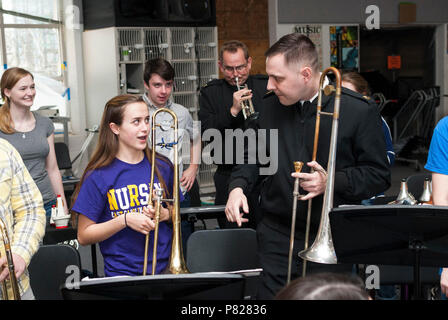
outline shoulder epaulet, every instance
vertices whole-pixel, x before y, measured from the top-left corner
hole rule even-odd
[[[223,84],[222,83],[222,79],[212,79],[212,80],[208,82],[203,86],[202,87],[201,89],[212,86],[217,85]]]
[[[340,88],[342,89],[341,92],[364,102],[369,104],[373,102],[373,98],[372,100],[371,97],[364,95],[361,94],[352,90],[350,90],[344,87]]]

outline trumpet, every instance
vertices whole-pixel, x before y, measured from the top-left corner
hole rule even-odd
[[[8,284],[7,280],[2,281],[2,299],[5,300],[21,300],[20,291],[19,292],[18,282],[15,274],[15,270],[13,262],[12,253],[8,234],[6,226],[3,220],[0,218],[0,230],[3,241],[6,256],[7,260],[7,265],[9,272],[9,282],[11,287],[12,295],[11,299],[10,299],[8,291]]]
[[[171,199],[162,199],[163,191],[160,189],[156,189],[155,211],[155,219],[154,240],[152,268],[152,274],[155,275],[157,260],[157,247],[159,223],[161,201],[172,203],[172,222],[173,228],[172,245],[168,269],[167,272],[174,274],[179,274],[188,273],[182,249],[182,242],[180,216],[179,191],[178,147],[177,149],[178,135],[178,118],[174,112],[166,108],[160,108],[153,113],[151,121],[152,125],[152,134],[151,138],[152,146],[151,173],[149,199],[149,204],[153,203],[154,178],[156,162],[155,156],[156,144],[156,128],[163,126],[155,121],[157,114],[164,112],[170,114],[175,124],[171,126],[174,130],[174,141],[173,145],[174,151],[174,161],[173,190]],[[149,240],[149,233],[147,233],[145,241],[144,263],[143,270],[143,275],[147,274],[147,263]]]
[[[338,263],[332,239],[329,217],[329,214],[333,206],[334,186],[338,128],[341,90],[341,76],[339,70],[333,67],[324,70],[320,78],[315,129],[315,133],[313,155],[313,160],[316,160],[318,138],[319,134],[320,114],[332,116],[332,124],[329,155],[327,169],[327,180],[323,203],[320,223],[316,238],[312,246],[308,249],[308,243],[310,222],[311,200],[309,200],[305,238],[305,246],[303,251],[299,252],[299,256],[304,260],[303,265],[303,271],[302,275],[305,276],[306,270],[306,260],[319,263],[334,264]],[[322,91],[327,95],[335,93],[334,109],[332,113],[321,112],[322,100]],[[328,72],[334,73],[336,77],[336,88],[330,85],[323,88],[325,77]]]
[[[258,114],[255,110],[251,99],[241,101],[241,105],[243,114],[245,120],[250,119],[248,120],[253,120],[257,118]],[[245,83],[243,87],[240,86],[238,77],[235,78],[237,89],[239,90],[244,89],[242,88],[248,89],[247,83],[246,85]]]

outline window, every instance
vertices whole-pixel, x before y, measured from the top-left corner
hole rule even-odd
[[[63,80],[62,70],[61,33],[61,26],[59,17],[58,0],[2,0],[3,18],[2,32],[4,32],[4,42],[6,49],[6,57],[3,57],[3,64],[7,66],[20,66],[34,73],[38,73],[59,80]]]
[[[61,20],[61,0],[0,0],[0,18],[1,56],[3,69],[17,66],[32,72],[35,78],[37,93],[35,103],[31,109],[35,110],[42,106],[56,105],[60,116],[67,116],[66,103],[68,97],[65,84],[65,71],[63,45],[63,26]]]

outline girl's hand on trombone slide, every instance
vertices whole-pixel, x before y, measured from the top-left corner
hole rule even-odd
[[[170,205],[168,208],[164,208],[162,205],[160,208],[160,212],[159,221],[166,221],[170,219]],[[155,207],[151,206],[153,205],[149,205],[143,208],[143,214],[153,220],[155,219]]]
[[[149,214],[145,214],[145,207],[143,210],[143,214],[137,213],[127,213],[126,216],[126,225],[136,231],[141,233],[145,235],[147,234],[155,228],[155,224],[153,220],[147,215]]]

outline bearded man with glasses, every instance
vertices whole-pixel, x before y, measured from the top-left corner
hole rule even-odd
[[[198,114],[202,132],[209,129],[216,129],[221,133],[222,149],[221,156],[211,155],[217,167],[214,177],[214,181],[216,190],[215,205],[225,205],[228,197],[229,180],[232,169],[236,164],[236,155],[234,142],[232,150],[226,150],[225,143],[225,129],[247,129],[248,124],[243,115],[241,103],[246,100],[252,100],[252,102],[256,113],[263,108],[263,98],[267,91],[267,75],[250,75],[252,59],[249,55],[247,46],[239,41],[233,40],[224,43],[220,50],[218,63],[223,79],[214,79],[201,88],[199,100],[200,109]],[[250,201],[251,213],[247,227],[254,227],[259,219],[258,213],[255,215],[258,196],[257,185],[252,193],[254,201]],[[221,229],[236,227],[236,223],[231,223],[224,217],[217,220]],[[228,152],[234,152],[231,160],[225,157]],[[250,123],[251,128],[256,128],[256,123]],[[243,88],[246,83],[248,88]],[[241,90],[237,89],[239,84]]]

